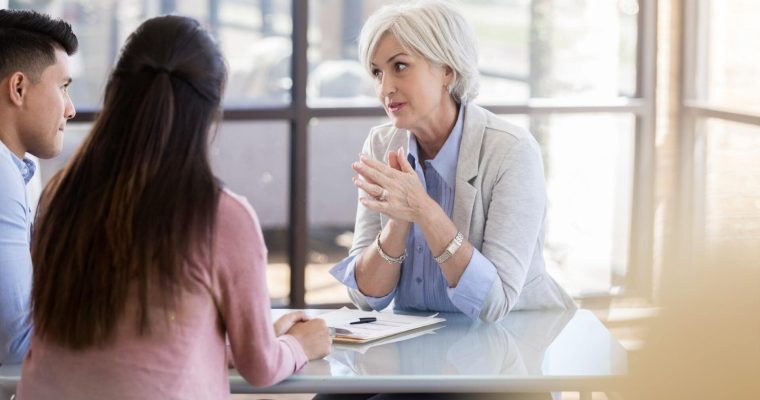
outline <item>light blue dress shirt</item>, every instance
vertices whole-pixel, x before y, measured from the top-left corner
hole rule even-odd
[[[407,257],[401,267],[401,275],[397,286],[388,295],[378,298],[367,296],[367,302],[374,310],[383,310],[395,299],[395,308],[401,310],[415,310],[449,312],[462,312],[474,319],[478,319],[487,293],[494,281],[498,278],[495,266],[476,249],[456,287],[450,288],[425,239],[422,230],[417,224],[413,224],[408,237],[406,247]],[[424,161],[425,169],[419,164],[418,146],[414,136],[410,135],[408,147],[408,158],[429,196],[437,202],[450,218],[453,212],[457,163],[463,130],[463,121],[464,109],[460,107],[456,123],[445,143],[434,159]],[[331,274],[348,287],[358,290],[355,273],[357,255],[347,257],[331,269]]]
[[[30,250],[32,217],[32,212],[28,205],[26,185],[35,173],[35,164],[27,158],[20,160],[0,141],[0,364],[21,362],[30,344],[32,332],[29,320],[32,267]]]

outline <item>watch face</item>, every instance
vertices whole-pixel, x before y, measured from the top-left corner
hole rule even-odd
[[[457,234],[454,239],[450,242],[442,254],[437,257],[434,257],[435,261],[440,264],[448,260],[459,248],[463,242],[463,235],[461,232],[457,232]]]

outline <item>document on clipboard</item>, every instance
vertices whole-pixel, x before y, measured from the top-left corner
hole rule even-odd
[[[373,311],[352,310],[345,307],[341,309],[321,314],[316,317],[325,320],[326,324],[334,333],[333,342],[342,343],[365,343],[416,330],[444,322],[444,318],[436,317],[437,313],[431,316],[415,316]],[[370,320],[374,318],[373,322],[358,322]]]

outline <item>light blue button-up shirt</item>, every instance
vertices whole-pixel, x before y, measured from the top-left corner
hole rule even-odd
[[[30,344],[32,332],[29,320],[31,283],[32,279],[32,266],[30,250],[32,218],[32,212],[28,205],[26,185],[35,173],[35,164],[27,158],[20,160],[0,141],[0,364],[21,362]]]
[[[367,303],[375,310],[383,310],[395,298],[395,308],[429,311],[452,312],[462,312],[476,320],[479,316],[487,293],[494,281],[498,278],[495,266],[476,249],[456,287],[450,288],[425,239],[422,230],[417,224],[413,224],[408,237],[406,247],[407,257],[402,265],[399,283],[388,295],[378,298],[366,296]],[[457,161],[463,132],[463,120],[464,108],[460,107],[456,123],[446,142],[433,160],[426,160],[424,170],[419,162],[418,146],[414,136],[410,135],[408,147],[408,158],[429,196],[436,201],[451,219],[454,205]],[[331,269],[331,274],[348,287],[358,290],[355,273],[357,255],[348,257]]]

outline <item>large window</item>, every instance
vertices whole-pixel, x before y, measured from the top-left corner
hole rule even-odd
[[[215,171],[231,189],[248,197],[260,215],[270,252],[269,285],[274,303],[293,306],[348,302],[345,291],[326,271],[345,256],[351,243],[356,204],[350,164],[356,157],[370,128],[386,121],[369,78],[357,59],[356,42],[363,20],[388,1],[374,0],[160,0],[95,2],[82,0],[11,0],[10,8],[32,8],[65,18],[73,24],[83,46],[73,62],[75,81],[72,92],[82,126],[68,131],[64,156],[43,164],[43,177],[54,173],[77,146],[97,112],[107,74],[129,32],[149,16],[175,12],[199,18],[217,37],[230,68],[225,117],[211,151]],[[475,102],[532,132],[542,146],[549,194],[545,253],[550,273],[576,297],[647,293],[651,255],[652,186],[651,167],[653,135],[654,0],[475,0],[456,3],[480,36],[481,94]]]
[[[688,149],[683,154],[682,169],[688,192],[684,197],[682,207],[690,211],[686,220],[692,233],[691,244],[685,248],[693,257],[716,246],[733,249],[757,256],[760,243],[760,174],[760,115],[756,106],[760,84],[755,77],[760,61],[753,38],[760,34],[760,26],[756,22],[757,3],[749,0],[734,0],[728,1],[701,0],[685,3],[685,65],[689,66],[683,78],[684,94],[683,133]]]

